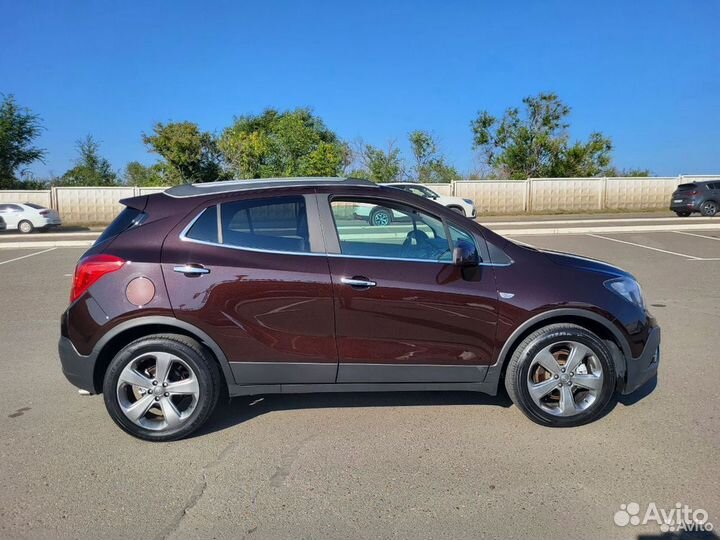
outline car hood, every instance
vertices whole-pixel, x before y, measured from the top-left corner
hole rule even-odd
[[[468,205],[467,201],[461,197],[453,196],[440,196],[438,200],[444,204],[449,204],[453,203],[463,205]]]
[[[598,260],[561,252],[546,250],[538,250],[554,263],[563,266],[567,266],[583,270],[604,274],[611,278],[614,277],[629,277],[634,279],[630,273],[620,268]]]

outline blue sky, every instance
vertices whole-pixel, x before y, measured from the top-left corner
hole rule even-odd
[[[140,139],[158,121],[194,120],[204,129],[218,132],[231,123],[233,116],[274,108],[312,107],[342,138],[383,145],[393,138],[406,149],[406,134],[416,128],[434,132],[449,160],[465,173],[474,167],[469,122],[481,108],[498,114],[538,91],[556,91],[572,108],[572,138],[583,138],[596,129],[613,138],[616,164],[621,167],[645,167],[660,175],[720,173],[720,0],[516,1],[489,2],[473,1],[254,2],[168,1],[137,2],[0,0],[0,93],[15,94],[17,100],[43,117],[46,130],[38,143],[48,150],[46,164],[33,167],[35,175],[62,174],[75,158],[74,142],[91,133],[117,170],[132,160],[154,162]]]

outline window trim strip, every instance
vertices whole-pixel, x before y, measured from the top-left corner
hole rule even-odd
[[[441,261],[425,259],[377,257],[344,254],[340,253],[330,253],[326,251],[320,252],[297,252],[254,248],[230,245],[222,243],[199,240],[187,237],[187,233],[204,212],[213,207],[211,206],[205,208],[194,217],[183,229],[179,235],[179,239],[184,242],[249,252],[271,254],[306,256],[314,256],[368,260],[379,260],[405,262],[416,262],[448,265],[452,265],[452,261]],[[476,266],[487,267],[507,267],[512,265],[514,261],[511,260],[507,263],[499,263],[481,262]],[[221,206],[219,202],[217,206]],[[218,208],[218,216],[220,216]]]

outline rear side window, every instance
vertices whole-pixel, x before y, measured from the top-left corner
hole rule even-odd
[[[204,242],[217,243],[218,239],[217,206],[213,206],[204,210],[194,222],[185,235],[188,238]]]
[[[145,219],[145,214],[137,209],[126,207],[113,221],[104,231],[98,239],[97,238],[96,244],[101,243],[120,234],[126,230],[141,223]]]
[[[688,191],[696,189],[698,187],[697,184],[693,183],[689,183],[685,184],[682,184],[678,185],[677,190],[680,191]]]
[[[269,199],[239,201],[221,204],[221,243],[229,246],[262,250],[298,253],[310,252],[309,231],[305,201],[304,197],[277,197]]]

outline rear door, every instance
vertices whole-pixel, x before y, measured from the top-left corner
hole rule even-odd
[[[490,266],[462,269],[451,264],[451,248],[459,239],[475,243],[480,253],[485,252],[484,240],[454,223],[447,223],[425,211],[400,203],[390,197],[376,198],[320,194],[318,201],[329,254],[328,260],[335,294],[336,333],[339,357],[338,383],[417,382],[482,382],[492,360],[498,311],[494,272]],[[353,219],[360,206],[381,206],[402,214],[404,218],[386,226],[371,226]]]
[[[227,355],[237,384],[334,383],[337,369],[337,351],[335,346],[332,289],[322,236],[317,221],[315,196],[300,193],[286,196],[227,197],[205,203],[185,218],[164,242],[162,264],[172,306],[176,317],[199,327],[213,338]]]

